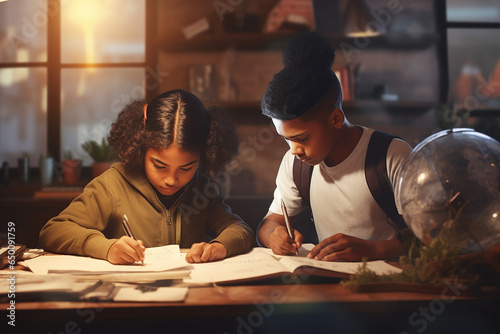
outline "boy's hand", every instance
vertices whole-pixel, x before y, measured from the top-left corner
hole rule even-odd
[[[185,258],[187,262],[192,263],[198,263],[214,261],[226,258],[228,253],[226,247],[219,242],[215,242],[211,243],[202,242],[193,244],[191,248],[187,253]]]
[[[371,241],[339,233],[325,239],[316,245],[310,252],[307,257],[327,261],[360,261],[365,257],[371,260],[379,259],[396,258],[404,253],[401,243],[397,240],[387,240]]]
[[[111,247],[108,252],[107,259],[110,263],[115,264],[130,264],[141,261],[144,261],[145,257],[145,249],[146,249],[141,240],[135,240],[127,236],[123,236],[114,243]]]
[[[314,247],[310,252],[307,257],[326,261],[359,261],[364,257],[371,257],[373,254],[373,242],[340,233],[338,233],[323,240]]]
[[[274,230],[270,237],[270,243],[269,248],[277,255],[288,255],[294,253],[301,247],[303,239],[303,235],[297,230],[293,229],[294,233],[295,241],[290,237],[287,230],[285,226],[279,225]]]

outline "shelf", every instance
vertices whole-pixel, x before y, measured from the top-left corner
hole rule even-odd
[[[382,111],[395,114],[414,114],[424,112],[438,107],[438,102],[393,101],[367,100],[358,100],[356,101],[343,101],[343,107],[344,111],[351,113],[361,112],[359,113]],[[225,110],[230,116],[236,124],[255,125],[260,125],[269,123],[270,119],[262,114],[260,106],[260,101],[204,101],[205,105],[210,106],[216,106]]]
[[[343,108],[347,111],[353,112],[351,111],[376,110],[385,110],[391,113],[413,113],[424,112],[429,110],[433,108],[437,108],[439,104],[438,102],[429,102],[407,101],[392,101],[370,100],[359,100],[355,101],[343,101]]]
[[[476,110],[472,110],[468,111],[470,117],[500,117],[500,109],[474,109]],[[464,112],[467,112],[467,110],[464,110]]]
[[[278,50],[283,48],[287,40],[293,35],[286,33],[269,34],[253,33],[232,33],[210,34],[207,33],[198,35],[188,40],[178,36],[174,37],[166,37],[162,38],[162,50],[169,52],[189,52],[212,51],[221,51],[230,48],[234,48],[240,50]]]
[[[367,111],[384,110],[391,113],[415,113],[428,111],[430,109],[438,107],[438,103],[428,102],[400,101],[361,100],[356,101],[343,101],[343,109],[348,112]],[[236,123],[253,124],[260,124],[269,122],[269,118],[261,114],[260,101],[211,101],[206,103],[206,105],[212,105],[220,107],[226,110],[233,118]]]
[[[182,37],[176,36],[165,36],[162,38],[161,49],[166,52],[194,52],[221,51],[231,48],[239,50],[281,50],[285,45],[287,41],[294,34],[288,33],[222,33],[214,34],[206,33],[195,36],[188,40]],[[439,36],[432,34],[425,34],[414,36],[403,34],[396,34],[365,38],[350,38],[334,33],[325,33],[324,35],[329,41],[331,45],[337,48],[346,43],[345,47],[354,47],[359,49],[367,47],[371,49],[406,49],[411,50],[428,48],[437,42]]]

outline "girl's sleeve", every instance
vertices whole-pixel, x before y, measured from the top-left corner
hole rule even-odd
[[[94,179],[85,187],[84,192],[72,201],[70,205],[57,216],[48,221],[40,231],[39,240],[41,247],[50,252],[78,255],[89,256],[102,259],[106,259],[108,250],[117,239],[107,239],[103,233],[108,224],[112,214],[113,202],[113,197],[109,187],[107,187],[100,179]]]
[[[228,252],[228,257],[244,253],[250,250],[254,245],[255,235],[252,229],[238,216],[232,213],[230,207],[224,203],[223,197],[219,196],[213,199],[208,213],[208,233],[216,236],[211,242],[219,242],[225,246]]]

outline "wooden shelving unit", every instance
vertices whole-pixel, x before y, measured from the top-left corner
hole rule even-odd
[[[370,100],[358,100],[354,101],[343,101],[343,107],[344,111],[349,113],[377,111],[382,110],[391,113],[416,113],[425,112],[432,108],[436,108],[438,107],[437,103],[429,102],[407,101],[392,101]],[[261,113],[260,101],[208,101],[205,105],[212,105],[220,107],[227,111],[236,123],[251,124],[262,124],[270,121],[269,119]]]
[[[184,36],[176,35],[165,35],[160,39],[163,41],[160,48],[166,52],[196,52],[219,51],[231,48],[239,50],[278,50],[283,48],[288,40],[293,34],[289,33],[204,33],[187,40]],[[435,43],[438,39],[438,35],[428,34],[423,34],[414,36],[405,34],[389,34],[365,39],[344,37],[340,34],[328,33],[323,34],[334,47],[339,46],[343,43],[359,47],[365,45],[371,49],[406,49],[411,50],[427,48]]]
[[[286,43],[293,33],[241,33],[207,32],[187,39],[182,34],[164,34],[161,38],[160,49],[166,53],[213,52],[220,52],[232,48],[238,51],[259,51],[282,50]],[[350,46],[359,48],[364,47],[377,50],[421,50],[434,46],[439,40],[438,34],[422,34],[418,35],[398,34],[389,34],[365,39],[345,37],[337,33],[323,33],[332,46],[337,49]],[[438,102],[400,101],[362,100],[350,100],[343,103],[345,111],[352,112],[361,111],[365,112],[371,109],[384,110],[391,113],[397,113],[401,112],[412,113],[424,112],[437,106]],[[237,123],[260,124],[270,121],[261,114],[260,101],[204,101],[208,105],[215,105],[223,108],[229,112]]]

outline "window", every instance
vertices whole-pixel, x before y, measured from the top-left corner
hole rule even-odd
[[[72,155],[83,160],[83,165],[89,165],[92,161],[80,146],[83,141],[93,139],[99,142],[108,135],[110,126],[123,106],[133,98],[144,98],[143,86],[145,53],[145,10],[144,1],[130,0],[108,0],[104,2],[99,0],[75,0],[61,3],[61,12],[61,151],[72,151]],[[117,99],[122,102],[117,104]]]
[[[497,40],[500,33],[500,2],[493,0],[446,0],[446,23],[449,82],[448,121],[458,127],[471,127],[500,140],[500,45]]]
[[[62,1],[12,1],[0,2],[0,104],[0,162],[7,161],[11,167],[17,167],[17,159],[26,153],[31,157],[31,167],[37,167],[40,154],[51,153],[59,162],[64,150],[69,150],[84,160],[84,166],[91,163],[90,157],[81,149],[81,143],[89,139],[100,140],[108,134],[110,126],[123,106],[133,99],[144,98],[146,94],[147,69],[155,68],[155,64],[147,65],[146,18],[147,5],[152,0],[84,0]]]

